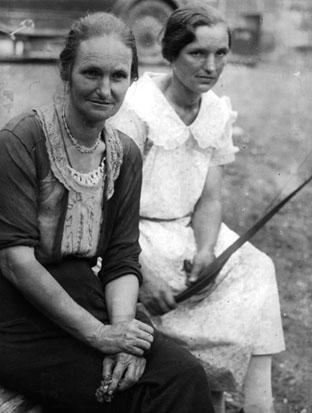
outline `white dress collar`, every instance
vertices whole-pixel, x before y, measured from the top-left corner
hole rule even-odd
[[[210,91],[202,95],[200,110],[194,122],[190,125],[185,125],[156,84],[154,78],[167,76],[163,73],[149,73],[145,72],[141,78],[131,86],[127,94],[126,101],[126,106],[135,111],[138,116],[148,125],[149,137],[155,145],[162,146],[167,149],[173,149],[185,143],[189,138],[191,134],[197,142],[200,148],[204,149],[210,147],[215,148],[219,147],[219,143],[229,120],[233,123],[236,118],[236,113],[231,110],[230,102],[227,97],[218,97],[214,92]]]

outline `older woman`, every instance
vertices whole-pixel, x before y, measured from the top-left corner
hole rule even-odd
[[[232,391],[245,387],[245,409],[247,413],[272,412],[271,376],[271,354],[283,351],[284,345],[278,295],[273,264],[267,256],[249,244],[241,248],[229,261],[219,275],[211,295],[206,291],[192,301],[176,306],[174,297],[196,279],[200,273],[238,236],[221,223],[221,197],[222,165],[233,161],[236,150],[232,142],[232,126],[236,116],[227,97],[218,97],[212,90],[225,66],[231,43],[230,32],[224,19],[214,8],[180,8],[170,16],[165,28],[162,43],[163,55],[171,64],[170,73],[145,73],[128,91],[123,108],[113,120],[113,125],[136,140],[144,156],[140,227],[141,261],[144,279],[139,298],[153,318],[157,326],[165,332],[186,342],[194,355],[201,359],[209,375],[215,378],[214,389]]]
[[[36,109],[11,120],[0,133],[0,349],[0,382],[28,396],[54,411],[97,412],[195,412],[213,412],[209,397],[209,390],[203,369],[191,355],[154,331],[147,318],[136,316],[136,305],[141,274],[138,262],[138,221],[141,175],[141,156],[136,146],[128,137],[106,125],[106,120],[118,111],[130,82],[137,77],[137,58],[134,40],[130,31],[120,20],[108,14],[100,13],[85,17],[73,25],[61,56],[61,76],[65,84],[65,98],[50,106]],[[97,278],[92,270],[99,256],[103,261]]]

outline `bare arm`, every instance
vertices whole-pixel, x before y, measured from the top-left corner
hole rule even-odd
[[[139,283],[137,277],[133,275],[129,275],[116,279],[107,284],[105,290],[105,294],[106,304],[109,316],[110,322],[113,324],[119,322],[127,321],[131,320],[135,318],[137,299],[138,299]]]
[[[194,258],[193,267],[190,278],[191,282],[196,280],[200,271],[212,262],[213,258],[213,252],[217,239],[220,227],[222,216],[221,196],[222,176],[222,166],[216,166],[214,167],[210,167],[206,178],[205,185],[201,196],[196,205],[192,220],[192,225],[198,250],[197,254]]]
[[[33,248],[24,246],[18,246],[0,250],[0,266],[3,274],[30,302],[50,319],[66,331],[78,339],[95,348],[104,353],[115,353],[119,351],[128,351],[138,355],[143,354],[145,348],[149,346],[149,342],[145,342],[144,338],[141,334],[145,334],[145,324],[135,320],[131,324],[123,325],[122,328],[103,324],[92,315],[74,301],[46,269],[36,260]],[[141,346],[142,341],[144,343],[143,350]]]
[[[138,278],[133,275],[126,275],[112,281],[106,285],[105,292],[106,304],[109,316],[110,322],[113,325],[130,321],[134,319],[136,314],[136,306],[138,298],[139,286]],[[145,324],[146,328],[145,334],[141,333],[143,338],[151,343],[153,340],[153,328]],[[150,344],[146,349],[147,351],[150,347]]]

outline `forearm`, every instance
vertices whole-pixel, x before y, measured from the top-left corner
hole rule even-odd
[[[25,247],[14,247],[0,252],[0,257],[1,269],[4,275],[35,307],[63,329],[75,337],[91,346],[103,351],[103,342],[102,337],[105,336],[105,326],[82,307],[75,302],[70,296],[53,277],[36,259],[31,248]]]
[[[135,276],[130,274],[118,278],[114,280],[107,284],[105,290],[106,304],[111,325],[115,323],[129,321],[135,318],[136,310],[136,306],[138,299],[139,285],[138,278]]]
[[[192,218],[192,225],[197,246],[198,251],[206,250],[212,252],[215,246],[219,232],[220,227],[222,218],[222,208],[220,200],[209,200],[211,201],[201,202],[197,207]]]

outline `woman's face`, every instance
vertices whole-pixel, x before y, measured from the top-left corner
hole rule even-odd
[[[70,83],[70,93],[69,110],[75,111],[86,123],[91,125],[101,123],[116,113],[120,107],[122,103],[127,90],[131,82],[130,78],[131,74],[132,52],[116,35],[103,35],[105,36],[94,37],[81,42],[78,48],[76,58],[72,69]]]
[[[178,57],[172,64],[173,75],[189,90],[196,94],[201,94],[211,89],[216,83],[226,63],[229,50],[229,39],[227,29],[224,24],[218,24],[213,26],[200,26],[196,28],[195,33],[196,37],[194,41],[186,45],[180,52]]]

